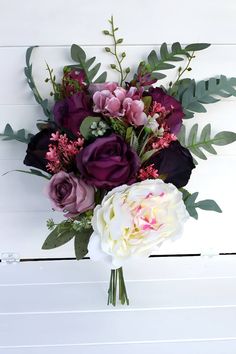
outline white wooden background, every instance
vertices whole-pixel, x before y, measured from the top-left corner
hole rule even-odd
[[[144,262],[127,267],[126,274],[131,305],[128,309],[119,308],[115,311],[105,305],[108,270],[102,264],[96,265],[87,260],[78,263],[73,261],[29,262],[12,265],[0,264],[0,354],[22,354],[87,353],[94,354],[142,352],[149,353],[176,354],[236,354],[236,288],[235,277],[236,261],[235,256],[208,257],[152,258]],[[43,117],[40,107],[36,105],[23,75],[25,51],[29,45],[40,45],[33,55],[35,78],[42,94],[46,95],[49,89],[43,82],[46,76],[45,59],[59,74],[63,65],[70,62],[69,51],[71,43],[83,45],[89,56],[96,55],[105,70],[112,59],[104,51],[104,46],[109,44],[101,31],[107,27],[106,21],[112,13],[120,29],[121,37],[125,37],[124,48],[127,53],[127,64],[132,67],[154,48],[164,41],[170,44],[176,41],[186,44],[194,42],[208,42],[213,44],[208,50],[198,53],[192,72],[196,79],[202,79],[219,74],[236,77],[236,4],[235,0],[196,1],[184,0],[163,2],[158,0],[122,0],[116,1],[50,0],[32,1],[2,0],[0,15],[0,55],[1,73],[0,96],[0,132],[8,121],[16,130],[24,127],[34,133],[36,120]],[[236,252],[235,215],[236,144],[218,148],[219,156],[211,156],[194,170],[189,187],[189,191],[199,191],[201,199],[212,198],[218,201],[223,210],[223,214],[199,212],[199,221],[189,220],[183,238],[162,246],[160,254],[196,253],[207,252],[212,249],[216,252]],[[42,193],[44,181],[39,178],[15,173],[0,177],[0,252],[18,252],[22,258],[73,257],[73,244],[49,252],[39,250],[47,232],[44,221],[51,216],[60,221],[61,215],[50,212],[50,205]],[[208,114],[197,115],[200,127],[211,121],[214,133],[223,130],[235,130],[236,98],[232,98],[207,106]],[[0,142],[0,174],[10,170],[22,167],[26,146],[16,142]],[[114,80],[113,74],[109,72],[109,79]],[[189,120],[188,124],[192,124],[197,120]]]

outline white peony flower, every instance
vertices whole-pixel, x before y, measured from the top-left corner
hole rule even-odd
[[[113,269],[121,267],[126,261],[134,257],[147,257],[165,240],[179,236],[182,231],[183,224],[187,219],[189,215],[183,202],[182,195],[174,185],[165,183],[159,179],[154,180],[147,180],[134,184],[130,186],[124,185],[118,187],[109,192],[104,198],[101,205],[99,205],[95,208],[92,220],[92,224],[94,231],[90,239],[88,247],[90,257],[94,260],[105,260]]]

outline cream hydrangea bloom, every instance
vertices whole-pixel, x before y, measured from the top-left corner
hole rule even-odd
[[[181,235],[183,224],[189,216],[182,200],[182,194],[174,185],[165,183],[159,179],[154,180],[147,180],[134,184],[130,186],[124,185],[118,187],[109,192],[104,198],[101,204],[95,208],[92,220],[92,224],[94,231],[90,239],[88,247],[91,259],[96,260],[105,260],[114,269],[122,266],[124,262],[134,257],[148,257],[164,240]]]

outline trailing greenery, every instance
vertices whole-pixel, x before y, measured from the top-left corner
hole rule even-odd
[[[28,144],[33,134],[29,133],[26,132],[25,129],[21,129],[15,132],[14,133],[13,129],[10,124],[6,124],[3,134],[2,132],[0,135],[1,138],[2,136],[3,140],[15,140],[19,141],[23,143],[27,143]]]
[[[214,136],[211,135],[211,124],[207,124],[202,130],[198,138],[198,124],[194,124],[191,128],[187,138],[186,133],[186,129],[184,125],[183,125],[179,134],[178,138],[181,144],[190,150],[192,154],[193,154],[199,158],[205,160],[207,159],[206,155],[203,153],[202,148],[209,153],[213,154],[217,154],[216,150],[214,149],[213,145],[221,146],[229,144],[236,141],[236,133],[228,131],[223,131],[218,133]]]
[[[92,67],[97,57],[93,57],[89,59],[87,59],[85,51],[79,46],[75,44],[74,43],[71,47],[71,58],[78,64],[74,65],[68,65],[67,67],[73,68],[77,68],[79,70],[83,70],[85,74],[87,84],[88,83],[89,84],[93,82],[93,80],[98,73],[99,70],[101,66],[101,63],[98,63]],[[94,82],[95,83],[102,83],[106,81],[107,76],[107,72],[103,72],[99,77],[98,76]]]
[[[51,110],[49,106],[49,103],[47,99],[43,99],[40,94],[37,88],[33,77],[32,70],[32,65],[30,62],[32,51],[38,46],[32,46],[34,47],[29,47],[26,52],[26,67],[24,68],[24,72],[27,79],[27,82],[33,93],[36,101],[42,108],[44,113],[48,118],[48,120],[52,120],[53,116]]]
[[[46,175],[39,170],[33,169],[31,167],[29,171],[21,170],[18,169],[16,170],[9,171],[3,174],[3,176],[11,172],[19,172],[33,175],[45,178],[48,180],[50,180],[51,176],[49,175],[50,174]]]
[[[228,78],[222,74],[219,78],[211,78],[207,80],[203,80],[196,83],[194,79],[184,79],[180,81],[172,88],[171,88],[170,92],[176,99],[180,101],[184,109],[185,117],[183,118],[191,118],[194,116],[194,112],[203,113],[201,112],[206,112],[205,104],[214,103],[220,100],[220,97],[228,97],[232,95],[236,97],[236,77]]]
[[[191,52],[199,51],[207,48],[211,45],[207,43],[196,43],[192,44],[182,47],[178,41],[172,44],[169,50],[166,42],[161,45],[159,53],[154,50],[151,51],[147,58],[147,60],[143,61],[139,64],[139,68],[144,76],[146,73],[152,73],[152,77],[160,80],[166,77],[166,75],[157,71],[171,69],[175,68],[176,65],[168,63],[171,62],[175,62],[184,61],[185,57],[189,58],[193,56]]]
[[[198,213],[196,209],[199,208],[204,210],[213,211],[220,213],[222,213],[222,211],[218,205],[214,200],[208,199],[200,201],[195,202],[197,198],[199,193],[198,192],[192,193],[194,194],[189,193],[186,189],[182,188],[179,190],[182,192],[183,196],[183,200],[185,204],[187,210],[190,216],[196,219],[198,219]]]

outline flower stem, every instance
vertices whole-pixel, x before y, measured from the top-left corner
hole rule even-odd
[[[122,267],[118,269],[112,269],[111,271],[109,287],[108,292],[108,300],[107,305],[111,304],[114,306],[116,306],[117,291],[118,287],[117,285],[119,284],[119,300],[122,305],[126,304],[129,305],[129,300],[127,294],[124,278],[123,273]]]

